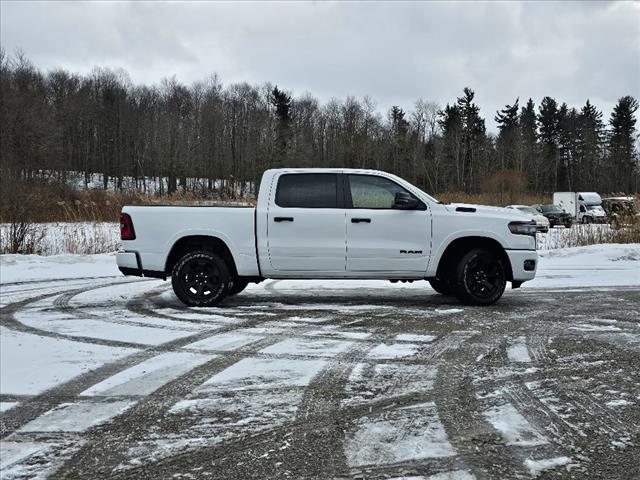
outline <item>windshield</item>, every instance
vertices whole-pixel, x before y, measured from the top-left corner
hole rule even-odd
[[[515,207],[519,210],[525,213],[531,214],[533,215],[537,215],[540,213],[532,207],[523,206],[521,207]]]

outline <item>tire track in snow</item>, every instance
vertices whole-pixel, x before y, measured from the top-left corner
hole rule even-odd
[[[520,365],[520,369],[528,366],[536,370],[533,374],[523,374],[516,369],[511,376],[481,381],[485,390],[502,391],[501,397],[507,399],[526,420],[537,430],[544,433],[549,438],[549,445],[528,452],[530,457],[539,458],[568,457],[572,459],[571,472],[581,472],[590,478],[608,478],[612,459],[629,462],[630,449],[614,451],[606,438],[616,441],[622,439],[640,438],[640,427],[622,421],[603,401],[599,401],[581,385],[582,379],[593,379],[601,367],[597,361],[591,364],[582,362],[580,356],[559,368],[557,355],[562,356],[565,347],[572,346],[572,335],[566,336],[567,323],[544,322],[531,332],[527,332],[527,348],[534,360],[527,365]],[[602,350],[608,349],[591,340],[581,338],[581,351],[590,353],[597,358],[607,361],[607,356]],[[498,357],[498,368],[515,368],[520,364],[509,363],[506,353],[501,347]],[[550,357],[548,347],[550,338],[555,338],[557,342]],[[611,360],[620,359],[621,351],[616,351]],[[640,472],[640,459],[636,463]],[[579,322],[587,321],[580,317]],[[638,445],[631,448],[639,450]]]
[[[491,336],[489,339],[485,333],[485,342],[481,345],[468,342],[461,344],[457,350],[450,350],[442,357],[434,385],[435,401],[440,421],[443,425],[449,441],[456,450],[463,463],[479,478],[512,478],[526,475],[522,461],[510,446],[505,445],[501,435],[487,420],[483,413],[482,405],[476,396],[472,380],[473,370],[477,365],[478,354],[486,351],[487,346],[494,347],[500,344],[504,337]]]
[[[308,453],[312,463],[317,460],[317,450],[307,437],[310,432],[323,432],[336,426],[342,433],[353,422],[364,416],[385,412],[392,408],[414,405],[432,400],[432,391],[383,398],[377,401],[345,406],[334,402],[315,408],[307,409],[307,415],[298,415],[292,421],[255,432],[250,431],[236,438],[226,439],[224,442],[176,453],[156,462],[113,474],[114,478],[158,478],[163,476],[198,475],[205,472],[207,478],[255,478],[257,471],[260,479],[289,477],[296,478],[331,478],[327,471],[312,469],[307,457]],[[448,470],[455,460],[447,459],[435,459],[436,465],[426,462],[408,462],[389,466],[388,471],[398,470],[423,465],[423,468]],[[346,465],[336,464],[331,469],[335,475],[352,476]],[[343,437],[329,447],[341,456]],[[353,358],[353,351],[343,353],[348,358]],[[337,388],[335,393],[341,398],[343,390]],[[303,439],[304,444],[291,449],[299,444],[297,439]],[[328,374],[331,368],[325,368],[324,373]],[[320,374],[312,382],[319,381]],[[383,475],[385,467],[380,467]],[[327,382],[329,376],[323,376]]]
[[[173,465],[184,464],[197,465],[199,461],[207,463],[206,459],[223,457],[231,449],[260,449],[282,439],[282,435],[292,435],[291,441],[295,448],[279,454],[268,455],[271,450],[266,452],[269,459],[252,464],[252,471],[267,472],[272,465],[274,455],[281,460],[280,471],[298,471],[302,467],[308,470],[308,464],[302,457],[308,452],[317,452],[323,445],[331,451],[331,456],[325,464],[332,463],[337,472],[348,472],[343,454],[344,427],[336,430],[335,441],[328,441],[324,435],[310,439],[308,435],[326,430],[328,425],[333,431],[334,418],[358,418],[366,412],[371,412],[373,405],[340,408],[340,400],[348,377],[354,365],[363,359],[368,351],[389,335],[383,335],[354,342],[352,348],[334,357],[318,376],[307,386],[296,417],[292,422],[287,422],[284,427],[278,426],[256,435],[251,433],[236,442],[225,441],[224,445],[216,445],[200,448],[185,454],[176,454],[160,462],[150,470],[146,465],[143,472],[136,468],[136,476],[153,478],[153,471],[166,473]],[[254,344],[240,353],[222,355],[219,360],[210,363],[223,362],[218,368],[207,368],[208,372],[196,378],[192,373],[185,379],[192,389],[199,385],[208,377],[236,363],[243,358],[265,356],[258,351],[267,345],[286,338],[290,333],[286,331],[270,335],[261,345]],[[113,467],[127,462],[126,451],[109,459],[110,467],[94,465],[93,470],[100,467],[102,474],[113,474]],[[110,449],[107,444],[85,452],[75,464],[82,467],[93,458],[100,456],[102,451]],[[188,392],[182,391],[168,401],[162,400],[165,409],[160,408],[152,418],[166,416],[166,411],[179,400],[184,398]],[[406,401],[411,404],[424,399],[419,395],[414,395],[412,400],[400,398],[392,402],[382,402],[378,408],[382,409]],[[312,323],[295,331],[296,337],[303,338],[306,331],[318,329],[318,325]],[[64,475],[71,477],[83,474],[81,470],[70,468]],[[141,417],[134,408],[123,415]],[[116,443],[132,443],[136,438],[120,439]],[[238,468],[237,461],[230,461],[227,468]],[[215,471],[222,472],[225,467],[218,463]],[[149,423],[154,426],[163,422],[161,418]],[[158,391],[157,395],[163,398],[168,397],[164,391]],[[144,432],[139,439],[148,438],[148,432]],[[121,421],[127,431],[129,422]],[[292,312],[284,311],[283,316],[290,316]],[[296,355],[296,359],[303,359],[306,355]],[[278,358],[287,356],[271,354]],[[150,417],[145,410],[144,417]],[[228,458],[235,458],[235,453]],[[127,473],[134,475],[130,469]],[[318,358],[312,355],[308,358]],[[310,430],[312,424],[315,428]],[[319,472],[325,467],[320,467]]]
[[[78,395],[88,388],[116,374],[145,361],[159,353],[174,351],[195,342],[226,331],[232,331],[237,328],[251,326],[265,320],[244,320],[235,325],[217,327],[213,330],[204,330],[188,336],[172,340],[159,345],[150,346],[143,344],[97,339],[90,337],[80,337],[61,334],[39,329],[22,324],[13,317],[15,313],[26,309],[29,304],[60,295],[59,292],[45,294],[5,306],[0,311],[0,325],[21,332],[82,343],[88,343],[119,347],[123,346],[136,348],[140,351],[85,373],[40,394],[36,395],[0,415],[0,438],[4,438],[38,416]],[[65,293],[72,296],[108,286],[129,283],[120,281],[81,288]]]
[[[4,282],[0,283],[0,286],[4,287],[9,286],[15,286],[37,284],[43,283],[58,282],[78,281],[85,280],[96,280],[115,279],[119,279],[124,277],[121,275],[113,275],[111,276],[99,276],[79,277],[44,279],[33,280],[29,280],[14,282]]]
[[[151,433],[156,430],[171,429],[171,422],[176,420],[168,413],[169,409],[179,401],[185,399],[192,391],[214,375],[223,371],[244,359],[256,357],[260,357],[259,352],[268,346],[276,344],[289,336],[291,331],[284,331],[268,334],[262,339],[235,351],[219,353],[217,357],[168,383],[142,399],[134,406],[102,428],[92,431],[85,437],[86,445],[56,473],[55,478],[76,478],[97,474],[102,477],[117,475],[114,469],[120,465],[126,464],[128,460],[128,447],[138,442],[148,439]],[[222,327],[212,332],[208,336],[235,331],[272,321],[273,317],[266,318],[243,319],[234,324]],[[296,335],[302,335],[307,331],[318,328],[316,324],[305,324],[303,329],[296,330]],[[176,458],[172,457],[165,462],[171,465]],[[198,456],[198,450],[191,455]],[[125,477],[131,473],[128,469]]]
[[[0,309],[0,325],[15,331],[33,334],[40,336],[55,338],[79,342],[116,347],[133,348],[146,348],[148,345],[132,342],[126,342],[114,340],[108,340],[85,336],[75,336],[63,334],[30,326],[22,323],[15,318],[15,314],[22,311],[27,311],[30,304],[61,295],[60,291],[52,293],[48,293],[9,304]],[[137,281],[121,281],[111,282],[74,289],[70,291],[64,290],[62,295],[68,295],[73,296],[90,291],[111,286],[137,282]]]

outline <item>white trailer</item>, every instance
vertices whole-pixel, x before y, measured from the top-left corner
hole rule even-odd
[[[602,206],[602,200],[599,194],[595,192],[555,192],[553,196],[553,203],[561,208],[566,212],[572,215],[575,221],[582,223],[606,223],[607,219],[606,214]]]

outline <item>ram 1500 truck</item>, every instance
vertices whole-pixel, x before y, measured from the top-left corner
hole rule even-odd
[[[519,211],[487,206],[442,203],[400,178],[381,171],[346,169],[285,169],[267,170],[263,175],[255,207],[171,206],[124,206],[121,217],[122,250],[117,254],[117,265],[123,274],[160,278],[171,277],[173,289],[180,300],[190,306],[212,306],[242,291],[248,284],[270,279],[385,279],[392,281],[428,280],[437,293],[455,296],[464,303],[478,305],[494,304],[502,295],[508,280],[515,289],[535,276],[538,259],[536,251],[536,223]]]

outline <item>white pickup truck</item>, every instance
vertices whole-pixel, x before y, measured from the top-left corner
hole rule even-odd
[[[271,279],[387,279],[393,282],[427,280],[438,293],[457,296],[464,303],[490,306],[502,296],[508,280],[514,288],[535,277],[538,259],[536,251],[535,222],[519,211],[493,207],[442,203],[400,178],[381,171],[346,169],[285,169],[267,170],[263,175],[255,207],[163,206],[124,206],[121,217],[122,250],[117,254],[117,265],[123,274],[167,279],[170,275],[176,296],[189,306],[212,306],[241,291],[249,284]]]

